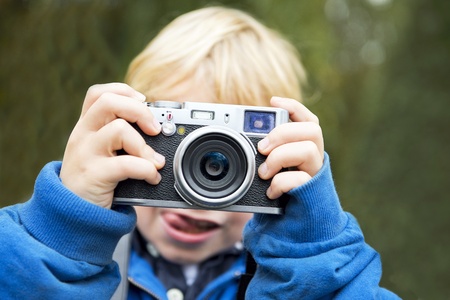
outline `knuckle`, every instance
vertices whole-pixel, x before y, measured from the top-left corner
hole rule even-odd
[[[322,136],[322,130],[321,126],[317,123],[319,122],[313,122],[309,125],[311,125],[311,129],[310,129],[312,132],[314,136]]]
[[[89,87],[87,91],[87,95],[98,95],[98,99],[99,97],[105,94],[122,93],[129,93],[132,89],[130,86],[124,83],[118,82],[112,82],[114,83],[100,84],[95,84]]]
[[[297,171],[296,173],[295,180],[293,186],[289,189],[291,189],[304,184],[309,181],[312,177],[306,172],[302,171]]]
[[[123,155],[121,158],[121,163],[118,164],[117,167],[120,171],[121,174],[127,174],[129,178],[135,171],[134,162],[134,158],[130,155]]]
[[[87,93],[90,94],[94,94],[98,91],[100,90],[102,85],[100,84],[96,84],[92,85],[88,88]]]
[[[278,146],[277,148],[273,149],[273,150],[267,157],[265,162],[269,170],[272,171],[276,169],[277,167],[277,163],[279,160],[280,155],[279,154],[280,150]]]
[[[123,134],[129,131],[130,125],[128,122],[123,119],[119,118],[114,120],[109,124],[109,125],[115,133]]]
[[[86,92],[87,97],[94,98],[98,99],[100,96],[106,92],[107,92],[107,89],[105,84],[94,84],[88,88],[87,93]]]
[[[116,157],[112,160],[110,160],[110,167],[116,172],[122,174],[127,174],[126,171],[130,164],[129,162],[129,158],[127,154],[123,154],[125,155],[116,155]]]
[[[279,173],[273,177],[271,187],[274,192],[278,194],[286,193],[290,191],[290,190],[296,186],[293,183],[293,178],[291,172],[281,172],[283,173]]]
[[[304,141],[302,147],[304,148],[304,152],[307,156],[309,158],[313,157],[318,151],[318,148],[315,142],[308,140],[309,141]]]
[[[118,88],[119,89],[123,89],[121,88],[125,89],[129,87],[127,84],[120,82],[111,82],[110,85],[112,87]]]
[[[321,123],[320,122],[319,119],[316,114],[311,113],[311,117],[310,117],[312,122],[316,123],[317,124]]]
[[[282,173],[277,173],[272,179],[271,185],[274,190],[276,190],[280,191],[283,184],[285,184],[285,180],[286,174]]]
[[[124,83],[118,82],[114,82],[109,84],[109,90],[113,91],[116,93],[122,94],[126,94],[130,93],[131,89],[132,88],[128,85]]]
[[[114,94],[108,91],[105,91],[103,92],[99,95],[97,103],[104,104],[109,101],[109,100],[112,96]]]

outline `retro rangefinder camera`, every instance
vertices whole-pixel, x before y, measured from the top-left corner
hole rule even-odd
[[[161,133],[156,136],[145,135],[136,125],[135,127],[153,149],[166,157],[166,164],[160,171],[163,180],[157,185],[151,185],[144,181],[129,179],[119,183],[114,193],[114,204],[120,204],[177,208],[203,209],[275,214],[282,214],[286,201],[286,195],[274,200],[267,198],[266,191],[270,184],[270,180],[262,180],[257,173],[258,167],[266,158],[257,151],[257,143],[279,124],[288,122],[289,116],[286,110],[275,108],[191,102],[156,101],[147,104],[154,116],[162,125]]]

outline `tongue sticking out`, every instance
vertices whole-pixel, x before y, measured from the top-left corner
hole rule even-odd
[[[180,231],[191,234],[197,234],[207,232],[211,230],[215,229],[219,227],[219,225],[213,222],[208,221],[204,220],[194,219],[187,216],[171,213],[165,215],[166,220],[171,226]]]

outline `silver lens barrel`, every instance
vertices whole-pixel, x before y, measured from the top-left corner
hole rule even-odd
[[[212,125],[199,128],[185,137],[176,150],[173,162],[173,169],[175,180],[175,188],[178,193],[186,202],[207,208],[221,208],[229,206],[235,203],[245,195],[252,184],[255,174],[255,161],[256,149],[247,137],[233,130],[223,126]]]

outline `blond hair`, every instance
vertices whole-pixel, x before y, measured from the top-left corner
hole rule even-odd
[[[177,18],[163,29],[130,64],[126,77],[126,82],[147,96],[148,101],[164,99],[167,92],[185,82],[194,82],[212,90],[213,98],[210,102],[252,105],[267,105],[272,96],[288,97],[301,100],[301,84],[305,78],[305,72],[301,64],[295,47],[274,31],[268,28],[246,13],[235,9],[219,7],[209,7],[190,12]]]

